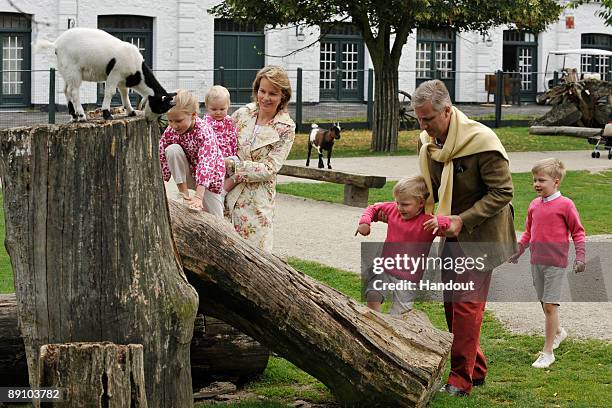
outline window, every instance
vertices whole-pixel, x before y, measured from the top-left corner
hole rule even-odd
[[[0,103],[3,105],[28,105],[30,100],[30,42],[31,22],[28,16],[17,13],[0,13],[0,42],[1,50],[0,69],[1,73],[0,78]]]
[[[581,73],[598,73],[605,75],[610,71],[610,57],[606,56],[599,56],[581,55]],[[612,35],[606,34],[591,33],[589,34],[582,34],[581,39],[581,48],[591,48],[612,51]]]

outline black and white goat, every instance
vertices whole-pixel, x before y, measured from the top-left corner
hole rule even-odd
[[[333,125],[329,130],[320,129],[317,124],[312,124],[312,129],[310,133],[308,144],[308,154],[306,164],[306,166],[309,166],[311,153],[313,147],[318,151],[318,168],[324,168],[324,164],[322,158],[322,150],[327,150],[327,165],[328,169],[332,169],[330,162],[334,141],[340,139],[341,128],[339,122]]]
[[[74,121],[85,121],[86,117],[80,101],[79,90],[82,81],[97,82],[106,82],[102,109],[104,119],[111,119],[110,106],[112,97],[119,88],[123,106],[129,116],[135,116],[135,112],[131,105],[128,95],[128,88],[132,89],[142,96],[141,106],[144,105],[145,115],[150,121],[172,108],[174,93],[169,94],[159,83],[148,66],[144,62],[143,56],[135,45],[121,40],[101,30],[89,28],[72,28],[63,33],[53,42],[40,39],[36,45],[37,49],[54,48],[57,59],[57,68],[65,82],[64,91],[67,101],[69,111]]]

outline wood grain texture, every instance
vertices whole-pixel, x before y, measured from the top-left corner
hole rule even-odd
[[[170,202],[173,235],[188,278],[200,294],[201,308],[209,315],[220,318],[247,334],[326,384],[341,404],[348,406],[418,407],[425,406],[435,391],[451,348],[452,335],[434,328],[423,313],[415,311],[398,318],[375,312],[331,288],[295,270],[275,256],[258,250],[237,235],[230,225],[206,213],[194,214],[179,204]]]
[[[46,408],[61,408],[78,407],[101,408],[148,408],[145,392],[143,349],[142,345],[131,344],[127,345],[117,345],[109,342],[97,343],[82,343],[51,344],[42,346],[40,352],[38,374],[40,387],[59,389],[62,393],[62,401],[41,403]]]
[[[197,295],[182,273],[170,232],[169,219],[157,151],[159,131],[156,126],[149,127],[143,118],[5,129],[0,131],[0,172],[4,185],[6,228],[6,244],[14,273],[20,328],[27,354],[30,384],[36,386],[39,348],[44,344],[89,341],[108,341],[118,344],[143,344],[146,390],[150,407],[191,406],[192,400],[189,349],[197,307]]]

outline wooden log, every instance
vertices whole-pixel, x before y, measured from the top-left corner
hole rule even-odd
[[[369,188],[382,188],[386,182],[386,177],[380,176],[372,176],[342,172],[338,171],[299,166],[284,164],[278,174],[282,175],[315,180],[340,184],[344,184],[344,205],[360,207],[367,207],[368,203]]]
[[[602,130],[601,128],[576,127],[568,126],[531,126],[529,129],[529,134],[538,135],[560,135],[569,136],[587,139],[590,137],[600,135]]]
[[[237,383],[244,382],[255,377],[263,372],[266,368],[269,356],[269,350],[253,339],[224,322],[209,316],[200,314],[196,317],[190,349],[192,381],[193,389],[199,389],[214,381],[231,381]],[[24,344],[18,328],[17,304],[14,294],[0,294],[0,387],[17,386],[28,386],[28,372]]]
[[[173,234],[188,278],[200,293],[201,305],[207,314],[220,318],[247,334],[326,384],[341,404],[348,406],[417,407],[425,406],[436,389],[451,347],[452,335],[434,328],[422,312],[415,311],[407,314],[401,319],[373,311],[333,289],[293,269],[277,257],[258,250],[237,235],[229,224],[220,224],[209,214],[193,214],[178,203],[169,202]]]
[[[38,353],[43,344],[83,341],[109,341],[119,344],[143,344],[146,390],[150,407],[191,406],[192,400],[189,349],[197,307],[197,294],[186,281],[171,237],[168,212],[157,152],[159,133],[157,126],[149,126],[142,117],[121,120],[15,128],[0,130],[0,171],[4,186],[4,205],[6,221],[6,244],[14,273],[20,328],[27,355],[30,385],[35,386],[38,378]]]
[[[294,177],[310,179],[340,184],[346,184],[364,188],[382,188],[386,182],[386,177],[380,176],[375,176],[347,173],[334,170],[322,169],[284,164],[278,173],[280,175],[290,176]]]
[[[359,207],[364,208],[368,206],[369,188],[360,187],[353,185],[348,184],[344,186],[344,198],[343,202],[345,205]]]
[[[121,408],[126,407],[147,408],[145,389],[143,350],[142,345],[131,344],[127,345],[118,345],[108,342],[102,343],[72,343],[43,345],[40,350],[39,365],[39,386],[62,390],[62,396],[61,401],[44,403],[45,407],[63,408],[74,407],[107,408]]]
[[[534,121],[534,125],[541,126],[573,126],[582,118],[582,114],[579,108],[573,103],[569,101],[566,101],[558,105],[553,106],[553,108],[544,115]]]

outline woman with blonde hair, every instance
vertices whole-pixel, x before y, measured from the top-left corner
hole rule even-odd
[[[231,221],[239,234],[256,246],[271,253],[273,245],[273,223],[276,188],[276,176],[290,152],[295,136],[295,124],[286,111],[291,95],[291,86],[286,72],[280,67],[271,65],[263,68],[258,72],[253,83],[252,102],[236,111],[232,116],[235,122],[238,136],[237,157],[225,158],[226,170],[235,183],[235,187],[226,194],[226,203]]]

